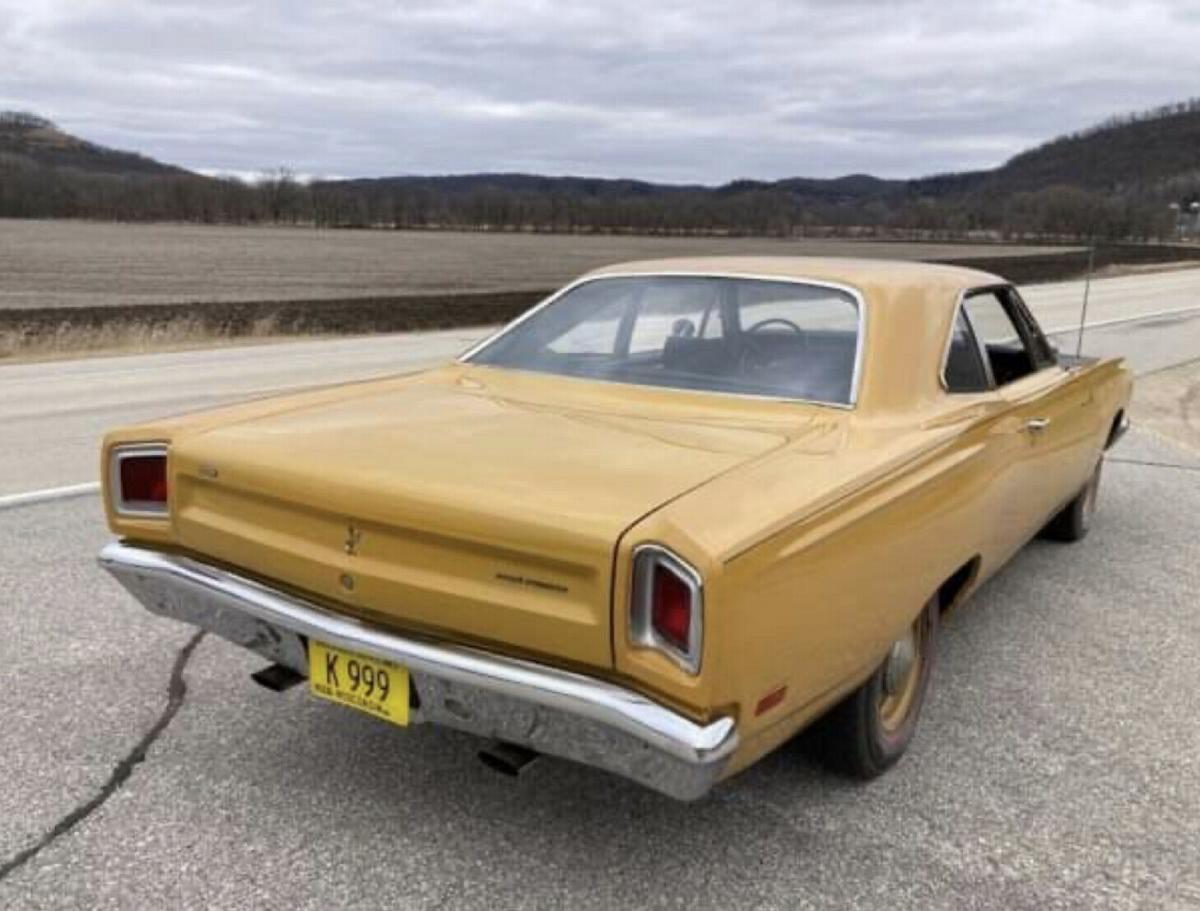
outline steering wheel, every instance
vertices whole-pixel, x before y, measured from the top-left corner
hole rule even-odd
[[[804,337],[804,331],[796,324],[790,320],[780,317],[773,317],[762,320],[745,330],[745,334],[754,334],[764,327],[775,324],[780,324],[790,329],[799,336]]]
[[[742,332],[743,347],[740,358],[740,365],[742,372],[749,372],[769,366],[772,361],[771,355],[751,339],[765,327],[773,325],[781,325],[790,330],[801,340],[801,351],[807,351],[807,336],[804,330],[793,321],[780,317],[770,317],[762,320],[754,324]]]

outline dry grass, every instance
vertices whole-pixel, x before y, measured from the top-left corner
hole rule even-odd
[[[292,342],[296,341],[354,337],[339,333],[314,333],[302,335],[265,331],[259,334],[236,336],[216,336],[199,327],[189,332],[187,327],[174,328],[169,332],[133,327],[130,331],[114,330],[101,333],[76,332],[66,333],[52,342],[40,340],[28,345],[14,346],[6,333],[0,332],[0,364],[26,364],[71,359],[172,352]]]
[[[156,323],[145,321],[118,321],[98,326],[82,325],[63,322],[49,331],[33,334],[0,328],[0,360],[15,361],[45,360],[61,357],[65,354],[132,353],[173,350],[238,342],[262,341],[283,337],[272,318],[257,319],[244,331],[235,336],[215,333],[204,321],[194,316],[182,316],[167,323]]]
[[[173,347],[220,344],[242,339],[264,339],[284,336],[347,335],[491,325],[507,321],[529,307],[550,289],[527,291],[283,301],[248,301],[235,303],[115,305],[0,310],[0,359],[43,359],[54,354],[161,350]]]

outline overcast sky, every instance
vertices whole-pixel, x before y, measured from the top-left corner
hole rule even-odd
[[[899,177],[995,165],[1031,144],[1118,113],[1200,94],[1200,2],[905,0],[890,3],[710,0],[455,0],[451,2],[150,2],[146,0],[0,0],[0,108],[33,109],[85,138],[197,169],[245,172],[282,165],[308,174],[353,176],[508,171],[636,177],[677,182],[869,173]]]

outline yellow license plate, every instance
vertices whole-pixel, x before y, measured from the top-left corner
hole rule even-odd
[[[392,662],[334,647],[310,638],[308,646],[310,692],[317,697],[351,707],[402,726],[407,725],[409,720],[409,679],[407,669]]]

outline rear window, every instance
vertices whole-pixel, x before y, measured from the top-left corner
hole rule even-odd
[[[845,290],[810,283],[741,278],[672,276],[598,278],[573,287],[469,356],[470,363],[623,383],[795,399],[842,405],[853,404],[860,326],[859,301]]]

